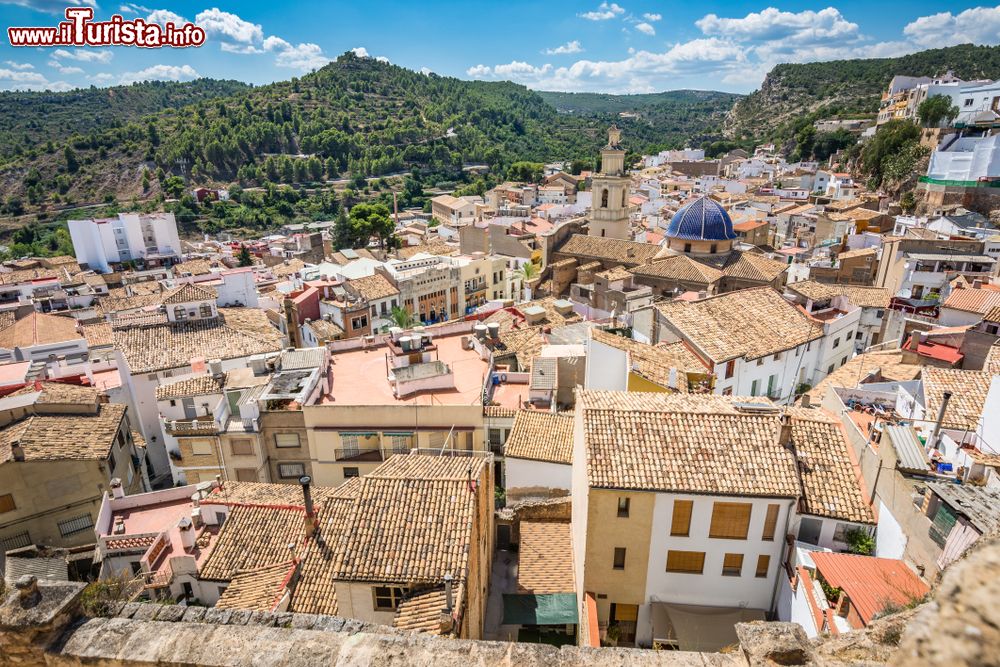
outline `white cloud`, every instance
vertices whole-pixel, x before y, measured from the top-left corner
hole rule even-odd
[[[34,65],[29,63],[21,63],[10,60],[4,62],[11,68],[17,70],[29,70],[34,69]]]
[[[56,0],[4,0],[3,4],[10,4],[36,10],[37,11],[63,16],[65,8],[69,5],[74,6],[85,6],[97,9],[97,4],[96,0],[75,0],[72,2]]]
[[[486,78],[492,73],[492,69],[488,66],[482,64],[478,64],[465,70],[467,75],[473,78]]]
[[[278,51],[288,49],[292,47],[290,43],[280,37],[274,36],[270,36],[263,40],[262,46],[265,51]]]
[[[662,15],[658,13],[644,13],[643,16],[647,21],[653,22],[657,22],[662,19]]]
[[[85,73],[82,68],[74,66],[66,66],[54,59],[50,59],[47,64],[61,73],[65,75],[78,74]]]
[[[773,7],[769,7],[759,12],[752,12],[741,18],[722,18],[714,14],[708,14],[694,23],[704,34],[716,37],[724,37],[742,41],[764,41],[783,40],[801,43],[821,43],[831,39],[844,40],[856,39],[860,36],[858,25],[845,19],[838,9],[829,7],[817,12],[810,10],[795,12],[781,11]]]
[[[168,23],[179,24],[183,24],[187,22],[187,19],[169,10],[163,9],[156,9],[149,12],[145,20],[151,23],[157,23],[163,25]]]
[[[102,72],[104,73],[99,73],[86,77],[90,80],[96,83],[103,84],[109,84],[116,80],[116,76],[110,73]]]
[[[120,81],[123,85],[141,81],[159,80],[164,81],[185,81],[195,79],[201,75],[189,65],[178,66],[161,64],[152,66],[136,72],[127,72],[121,75]]]
[[[545,49],[542,53],[549,55],[558,55],[579,53],[584,51],[579,41],[573,40],[557,47]]]
[[[10,90],[55,91],[63,91],[73,89],[72,85],[63,81],[52,82],[39,72],[13,69],[0,68],[0,89]]]
[[[54,58],[68,59],[83,62],[95,62],[106,63],[110,62],[113,57],[113,52],[107,49],[103,50],[76,48],[71,51],[64,49],[57,49],[51,53]]]
[[[280,67],[306,71],[321,68],[332,60],[323,54],[321,47],[313,43],[301,43],[293,47],[285,41],[285,47],[278,50],[275,64]]]
[[[125,3],[120,6],[118,10],[119,13],[124,15],[131,14],[146,14],[155,11],[147,7],[133,3]]]
[[[509,79],[535,88],[549,90],[617,92],[626,93],[649,92],[666,89],[680,77],[700,75],[708,71],[725,71],[745,65],[745,49],[739,45],[723,40],[707,38],[676,44],[664,52],[636,51],[623,60],[611,61],[580,60],[568,66],[556,68],[549,64],[537,66],[521,61],[490,67],[480,64],[468,69],[466,75],[475,78]]]
[[[371,56],[365,47],[356,47],[350,50],[359,58],[366,58]]]
[[[247,21],[234,14],[222,11],[217,8],[201,11],[195,18],[195,23],[204,29],[208,36],[216,36],[225,41],[232,42],[243,45],[252,45],[260,43],[263,39],[263,30],[261,26]]]
[[[429,68],[425,66],[420,68],[420,73],[426,76],[431,74],[434,72]]]
[[[650,36],[654,36],[656,33],[655,29],[650,23],[644,22],[640,22],[634,26],[636,30]]]
[[[597,10],[584,13],[579,15],[582,18],[593,21],[602,21],[611,19],[625,12],[624,8],[615,3],[602,2]]]
[[[1000,40],[1000,5],[993,7],[978,7],[965,10],[957,14],[947,12],[921,17],[906,25],[903,30],[904,35],[918,45],[925,48],[940,47],[964,43],[987,44],[997,44]]]

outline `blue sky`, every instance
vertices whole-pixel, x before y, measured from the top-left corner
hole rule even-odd
[[[849,0],[815,3],[628,1],[553,2],[450,0],[401,1],[358,0],[315,3],[284,1],[122,3],[105,0],[82,0],[75,4],[93,6],[98,21],[119,13],[126,17],[192,21],[206,28],[207,42],[198,49],[141,49],[125,47],[71,49],[13,48],[5,38],[8,26],[53,26],[61,19],[64,4],[58,0],[0,0],[0,89],[62,90],[91,85],[106,86],[146,79],[187,80],[199,77],[230,78],[261,84],[303,74],[349,50],[414,69],[470,79],[512,80],[536,89],[627,93],[690,88],[748,92],[758,87],[765,73],[776,63],[897,55],[959,43],[1000,44],[1000,4]]]

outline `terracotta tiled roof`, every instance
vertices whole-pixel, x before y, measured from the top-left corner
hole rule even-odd
[[[989,374],[994,375],[1000,374],[1000,341],[993,344],[987,352],[984,364],[983,371]]]
[[[7,310],[3,311],[0,311],[0,330],[5,329],[13,324],[16,320],[16,314],[14,310]]]
[[[832,373],[826,376],[814,387],[807,392],[811,405],[818,405],[823,399],[829,386],[837,387],[856,388],[859,382],[877,371],[884,380],[891,381],[909,381],[919,376],[923,366],[904,363],[902,353],[897,350],[886,350],[857,355]]]
[[[521,521],[519,530],[520,534],[518,565],[518,590],[525,593],[544,594],[570,592],[575,592],[574,579],[573,551],[570,526],[569,521]]]
[[[212,263],[205,259],[194,259],[176,264],[172,267],[173,276],[191,276],[206,275],[212,273]]]
[[[58,414],[46,415],[33,415],[0,429],[0,464],[13,460],[13,445],[20,444],[26,461],[49,460],[90,460],[107,458],[125,414],[126,406],[118,404],[101,404],[97,415]]]
[[[875,518],[861,491],[859,473],[853,465],[849,446],[837,421],[821,410],[792,408],[792,436],[798,458],[806,505],[802,511],[807,514],[832,518],[859,523],[875,524]]]
[[[441,256],[448,256],[458,254],[459,247],[449,245],[443,242],[432,242],[432,243],[409,246],[401,248],[396,252],[401,259],[409,259],[417,254],[423,253]]]
[[[236,574],[215,606],[221,609],[238,609],[270,612],[275,610],[283,595],[296,566],[294,561],[290,560],[282,563],[277,563],[252,570]]]
[[[84,405],[95,406],[98,402],[99,391],[93,387],[60,382],[44,381],[36,384],[31,383],[11,394],[11,396],[26,395],[39,392],[38,396],[35,400],[35,405],[50,405],[54,404],[67,405]]]
[[[231,359],[280,350],[282,346],[282,336],[271,324],[263,310],[248,308],[220,309],[218,318],[152,326],[119,329],[114,332],[116,348],[120,349],[132,373],[146,373],[189,365],[192,359],[199,358]]]
[[[738,279],[751,280],[763,283],[771,283],[789,268],[786,263],[770,259],[757,253],[734,251],[729,257],[721,270],[725,275]]]
[[[634,411],[707,413],[716,414],[741,414],[737,406],[741,404],[750,404],[764,408],[772,407],[777,414],[778,407],[767,397],[746,397],[715,394],[683,394],[648,392],[632,392],[597,390],[584,390],[577,393],[577,405],[587,409],[602,409]]]
[[[967,287],[952,290],[952,292],[941,306],[947,308],[980,314],[985,314],[992,309],[1000,307],[1000,291]]]
[[[516,409],[497,405],[484,406],[484,413],[487,418],[511,418],[515,417],[518,411]]]
[[[212,502],[227,504],[269,505],[286,507],[304,507],[304,497],[300,485],[233,481],[225,481],[222,487],[214,490],[211,497]],[[336,491],[334,487],[317,487],[313,486],[311,491],[315,503],[322,505],[326,499]]]
[[[112,551],[145,551],[156,540],[155,536],[150,535],[148,536],[124,537],[109,537],[106,541],[107,548]]]
[[[156,293],[135,295],[129,296],[107,296],[99,299],[95,308],[97,314],[106,315],[162,305],[162,294],[158,292]]]
[[[790,349],[822,337],[822,328],[798,308],[788,302],[770,286],[736,291],[692,302],[675,301],[655,306],[669,323],[716,363],[739,357],[754,359]]]
[[[854,305],[864,308],[888,308],[891,296],[888,288],[829,284],[809,280],[787,284],[786,289],[813,301],[820,301],[843,295]]]
[[[877,249],[873,247],[869,248],[862,248],[841,252],[836,254],[838,261],[841,260],[867,256],[875,256],[877,253]]]
[[[0,285],[14,285],[35,280],[51,278],[58,278],[62,277],[62,273],[58,270],[45,268],[32,268],[30,269],[24,269],[7,272],[0,272]]]
[[[652,259],[660,250],[660,246],[626,240],[575,234],[556,252],[560,254],[571,255],[593,259],[610,260],[618,261],[622,264],[632,266],[643,264]]]
[[[844,553],[820,552],[811,552],[810,556],[813,560],[820,575],[830,586],[842,589],[865,624],[871,621],[889,606],[903,607],[928,594],[929,588],[903,561]]]
[[[381,274],[376,273],[365,277],[350,280],[346,282],[346,286],[357,293],[363,298],[369,300],[375,300],[387,298],[398,295],[399,291],[392,283]]]
[[[646,276],[650,277],[701,283],[711,285],[722,278],[723,272],[715,268],[697,261],[685,255],[675,255],[654,261],[653,263],[635,267],[631,272],[637,276]]]
[[[250,505],[239,505],[232,508],[217,538],[213,548],[200,570],[201,578],[224,581],[231,581],[240,571],[253,570],[288,561],[292,555],[288,545],[300,545],[304,537],[304,510],[300,508]]]
[[[624,280],[631,277],[631,273],[622,266],[615,266],[607,270],[596,273],[597,276],[609,281]]]
[[[18,347],[28,347],[80,340],[83,336],[77,331],[76,320],[37,312],[32,312],[0,331],[0,348],[11,349]]]
[[[319,319],[308,322],[308,326],[313,330],[314,334],[318,339],[325,340],[330,340],[339,338],[344,335],[344,330],[339,326],[333,322],[323,319]]]
[[[719,414],[586,409],[583,417],[589,483],[591,487],[766,497],[796,497],[799,492],[794,460],[790,452],[778,443],[778,418],[771,415]]]
[[[221,383],[210,375],[201,375],[156,386],[156,399],[161,400],[222,393]]]
[[[110,324],[106,322],[100,322],[98,323],[81,325],[81,331],[90,349],[113,345],[113,337],[112,328]]]
[[[301,260],[292,258],[270,268],[271,273],[277,278],[284,278],[292,275],[302,270],[307,265]]]
[[[186,283],[163,292],[162,297],[162,302],[167,305],[172,305],[204,301],[215,301],[217,297],[217,293],[215,289],[206,285],[199,285],[192,283]]]
[[[986,312],[983,317],[983,321],[993,323],[1000,323],[1000,305],[993,307]]]
[[[636,373],[650,381],[664,388],[670,387],[670,379],[671,369],[675,369],[681,375],[676,378],[674,389],[684,394],[689,390],[684,373],[706,373],[708,370],[702,361],[681,342],[669,344],[649,345],[621,336],[614,335],[598,329],[591,329],[591,335],[594,341],[628,352],[632,372]]]
[[[936,421],[945,390],[953,393],[943,419],[943,426],[948,427],[975,430],[983,409],[986,397],[990,387],[991,377],[987,372],[931,367],[923,367],[921,374],[926,405],[925,418]]]
[[[565,464],[572,464],[573,436],[574,420],[572,416],[532,410],[517,411],[514,424],[504,447],[504,456]]]
[[[443,588],[417,593],[400,604],[393,621],[393,627],[401,629],[428,633],[434,635],[440,635],[440,621],[441,613],[446,605],[446,595]]]

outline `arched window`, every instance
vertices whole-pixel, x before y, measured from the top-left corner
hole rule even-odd
[[[606,187],[602,192],[601,205],[602,208],[607,208],[608,204],[609,192]]]
[[[627,207],[627,190],[623,190],[622,193],[622,204],[621,204],[623,208]]]
[[[174,308],[174,312],[175,320],[179,321],[187,319],[187,312],[186,307],[182,305],[179,305]]]

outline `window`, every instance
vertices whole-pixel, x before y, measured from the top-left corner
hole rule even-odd
[[[686,253],[690,253],[692,249],[692,244],[688,243],[684,243],[684,252]]]
[[[711,244],[710,248],[710,252],[711,254],[715,254],[717,251],[717,244]]]
[[[669,550],[667,556],[666,572],[678,573],[702,574],[704,565],[705,552],[683,551]]]
[[[756,365],[758,366],[762,366],[764,363],[764,357],[763,357],[756,359]]]
[[[344,479],[347,479],[359,477],[359,467],[343,467],[343,475]]]
[[[410,451],[412,444],[412,434],[406,433],[396,433],[392,434],[387,434],[391,445],[392,453],[403,454],[407,453]]]
[[[382,611],[393,611],[397,609],[404,596],[403,589],[398,587],[387,587],[377,586],[372,589],[373,593],[374,609]]]
[[[93,527],[93,521],[90,513],[82,516],[59,522],[58,523],[59,530],[62,537],[66,537],[86,530]]]
[[[212,308],[211,304],[207,303],[201,303],[199,310],[199,314],[201,318],[208,318],[212,316]]]
[[[626,497],[620,497],[618,500],[618,505],[617,516],[620,518],[627,518],[629,515],[630,503],[630,499]]]
[[[835,529],[833,540],[842,543],[846,543],[847,533],[852,529],[851,525],[844,523],[837,523]]]
[[[730,386],[723,389],[722,394],[727,396],[732,395],[734,389]]]
[[[741,576],[743,561],[743,554],[725,553],[722,570],[722,576],[738,577]]]
[[[32,544],[29,533],[27,531],[9,536],[8,537],[0,538],[0,550],[5,552],[11,550],[26,547]]]
[[[838,337],[833,340],[833,344],[832,346],[833,348],[837,348],[838,347],[840,342],[840,338]]]
[[[748,531],[752,507],[749,503],[714,502],[709,535],[710,538],[725,539],[746,539]]]
[[[190,441],[193,456],[194,455],[201,456],[213,454],[211,441],[206,439],[194,439]]]
[[[693,503],[691,500],[674,500],[670,536],[689,536],[690,532],[690,525]]]
[[[831,364],[828,368],[827,370],[827,374],[831,374],[834,370],[834,365]]]
[[[770,557],[769,555],[759,555],[757,561],[755,577],[760,578],[766,578],[768,573]]]
[[[728,361],[726,365],[725,376],[726,379],[732,378],[735,372],[735,359],[733,359]]]
[[[175,320],[185,320],[187,317],[187,312],[185,306],[176,306],[174,309]]]
[[[354,433],[342,433],[340,434],[343,453],[343,458],[351,458],[360,455],[360,442],[358,434]]]
[[[235,439],[231,441],[231,451],[234,456],[252,456],[254,453],[252,440],[248,439]]]
[[[298,478],[304,475],[305,473],[304,465],[300,463],[290,463],[286,464],[279,464],[278,469],[279,477],[285,479]]]
[[[769,504],[767,510],[761,539],[764,541],[773,541],[775,536],[776,527],[780,508],[779,504]]]
[[[602,190],[601,201],[601,208],[607,208],[608,206],[609,193],[607,188]]]
[[[366,327],[368,322],[367,315],[351,318],[351,325],[352,329],[362,329]]]
[[[258,482],[258,477],[256,471],[252,468],[237,468],[235,471],[237,481],[244,482]]]
[[[613,569],[618,570],[624,570],[625,566],[626,549],[621,547],[616,547],[614,550]]]
[[[758,394],[758,380],[754,380],[752,383],[751,388],[750,395],[753,396],[757,396]]]
[[[275,446],[279,448],[295,448],[300,447],[299,435],[296,433],[276,433],[274,436],[275,442]]]
[[[974,98],[968,98],[964,100],[964,106],[967,107],[971,107],[974,102]]]
[[[9,494],[0,495],[0,513],[4,513],[12,511],[17,508],[13,498],[13,494],[7,493]]]

